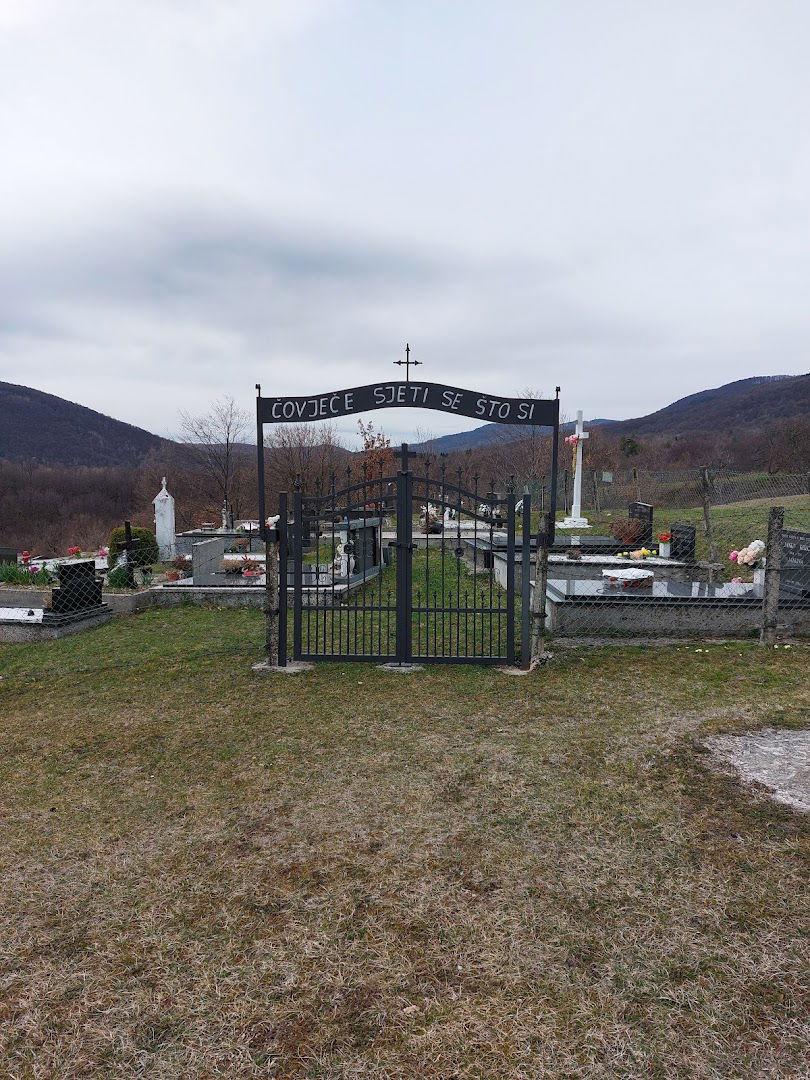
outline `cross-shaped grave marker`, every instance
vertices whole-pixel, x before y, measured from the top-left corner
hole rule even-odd
[[[126,558],[125,563],[127,579],[127,587],[132,589],[136,588],[136,584],[134,574],[134,563],[132,557],[132,553],[136,545],[140,543],[140,539],[132,537],[131,522],[126,519],[124,523],[125,539],[121,547],[126,552]]]
[[[574,478],[572,507],[570,516],[565,518],[560,527],[565,528],[590,528],[587,518],[582,517],[581,508],[582,472],[583,448],[583,441],[589,437],[589,433],[584,430],[583,419],[583,412],[579,409],[576,419],[575,432],[576,440],[574,454]]]

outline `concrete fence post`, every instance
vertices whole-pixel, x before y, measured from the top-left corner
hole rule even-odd
[[[713,584],[718,560],[711,505],[712,482],[709,469],[705,467],[701,469],[701,488],[705,534],[708,540],[709,552],[709,558],[708,583]]]
[[[783,550],[784,507],[771,507],[769,514],[768,529],[765,556],[765,580],[763,602],[763,618],[759,642],[763,645],[772,645],[776,643],[779,608],[779,597]]]
[[[548,576],[549,539],[551,524],[551,514],[547,517],[545,531],[542,526],[538,531],[538,542],[535,556],[534,589],[532,596],[531,627],[532,638],[530,667],[533,667],[541,661],[545,653],[545,630],[547,614],[546,592]]]

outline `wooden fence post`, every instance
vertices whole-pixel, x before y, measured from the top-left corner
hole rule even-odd
[[[763,619],[759,642],[763,645],[772,645],[776,643],[779,608],[779,598],[783,548],[784,507],[771,507],[769,514],[767,541],[765,555],[765,580],[763,602]]]

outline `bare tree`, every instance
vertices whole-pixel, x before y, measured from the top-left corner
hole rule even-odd
[[[537,425],[529,425],[518,429],[500,426],[499,437],[493,444],[490,466],[502,481],[514,473],[520,484],[526,484],[536,491],[542,479],[550,473],[552,456],[552,439],[548,431]],[[543,391],[526,386],[519,394],[521,399],[539,400],[543,398]]]
[[[186,446],[189,459],[209,481],[224,506],[238,517],[246,478],[248,454],[242,444],[248,429],[249,418],[246,412],[238,407],[232,397],[227,396],[212,403],[207,413],[195,417],[181,411],[181,430],[180,441]]]
[[[299,477],[304,490],[312,492],[319,484],[323,488],[327,487],[331,476],[336,473],[342,461],[349,461],[350,457],[340,443],[336,428],[331,422],[320,424],[284,424],[275,426],[265,437],[265,446],[270,450],[268,465],[271,486],[276,491],[291,490]]]

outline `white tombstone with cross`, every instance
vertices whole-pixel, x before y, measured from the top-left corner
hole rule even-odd
[[[580,409],[577,413],[575,432],[567,438],[574,442],[574,471],[573,494],[571,513],[557,527],[564,529],[584,529],[591,528],[587,518],[582,516],[581,507],[583,441],[589,437],[589,433],[584,430],[583,419],[583,413]]]
[[[175,536],[175,502],[172,496],[168,493],[166,485],[166,477],[162,477],[162,489],[153,501],[157,543],[161,560],[165,562],[171,561],[176,557]]]

